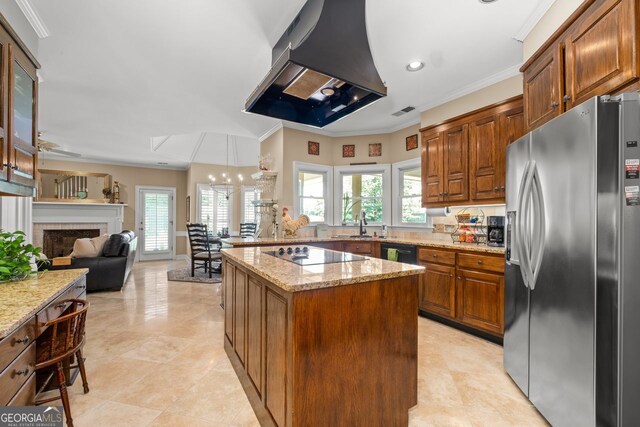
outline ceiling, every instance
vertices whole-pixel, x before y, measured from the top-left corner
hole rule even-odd
[[[45,138],[68,150],[83,153],[83,158],[143,164],[167,163],[175,167],[184,167],[191,162],[224,164],[226,134],[237,136],[238,155],[234,162],[239,165],[255,165],[259,145],[258,138],[279,124],[277,120],[241,112],[245,100],[269,70],[272,47],[303,5],[305,0],[173,0],[55,0],[29,0],[51,35],[39,41],[37,56],[42,65],[40,92],[39,127],[45,131]],[[513,38],[533,25],[554,0],[502,0],[484,6],[477,0],[367,0],[367,25],[372,53],[380,74],[388,87],[388,97],[325,128],[323,132],[335,136],[391,131],[419,122],[420,111],[448,100],[454,95],[515,75],[522,60],[522,45]],[[405,71],[406,64],[414,59],[426,62],[423,70],[412,73]],[[418,108],[413,112],[397,118],[390,114],[410,105]]]

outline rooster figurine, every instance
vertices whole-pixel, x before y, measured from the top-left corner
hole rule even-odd
[[[309,224],[310,222],[308,215],[301,215],[297,220],[293,220],[289,214],[287,208],[283,208],[282,217],[282,229],[284,233],[284,238],[292,238],[296,237],[296,232],[301,228]]]

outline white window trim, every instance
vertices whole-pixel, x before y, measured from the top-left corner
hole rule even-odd
[[[371,164],[373,165],[334,166],[334,192],[335,196],[334,213],[335,225],[342,225],[342,196],[343,192],[342,183],[342,175],[373,173],[382,173],[383,179],[383,216],[382,223],[376,223],[375,225],[391,224],[392,219],[391,198],[391,164]]]
[[[239,228],[240,224],[244,223],[245,215],[245,211],[244,194],[247,192],[255,192],[255,186],[251,185],[243,185],[242,187],[241,185],[241,190],[240,195],[241,193],[240,208],[240,221],[238,225]],[[256,217],[255,222],[257,223],[259,222]]]
[[[334,194],[333,190],[334,186],[334,167],[325,165],[300,162],[295,160],[293,163],[293,218],[297,218],[300,214],[299,183],[298,177],[300,172],[307,172],[324,174],[326,178],[324,184],[325,218],[325,222],[313,222],[310,224],[316,224],[323,223],[331,225],[334,219]]]
[[[142,227],[142,215],[144,210],[142,206],[142,201],[140,197],[140,192],[143,190],[147,190],[151,191],[155,190],[166,191],[171,191],[172,195],[172,206],[173,212],[169,231],[170,231],[171,259],[175,259],[176,257],[176,188],[174,187],[150,186],[142,185],[135,185],[135,204],[136,208],[135,213],[135,231],[136,235],[140,235],[143,232]],[[145,256],[141,255],[144,249],[141,245],[141,249],[136,252],[135,261],[149,260],[152,260],[153,257]],[[140,239],[141,243],[144,239]]]
[[[203,190],[208,191],[212,187],[208,184],[197,184],[196,205],[196,222],[201,222],[201,195]],[[228,204],[229,232],[233,231],[234,223],[233,217],[234,209],[234,197],[233,192],[229,198]],[[226,186],[220,185],[214,185],[213,188],[218,187],[222,189]],[[217,217],[213,219],[214,225],[217,221]],[[216,233],[221,230],[215,230]],[[220,194],[218,196],[222,197]],[[209,231],[213,232],[212,230]]]
[[[393,206],[392,210],[393,216],[392,226],[403,226],[421,228],[428,228],[433,226],[431,218],[427,215],[425,223],[410,223],[402,222],[402,198],[403,190],[401,187],[401,173],[406,170],[421,168],[421,158],[416,158],[392,164],[392,194]]]

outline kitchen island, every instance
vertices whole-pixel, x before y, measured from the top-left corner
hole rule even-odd
[[[262,426],[330,425],[335,426],[371,425],[404,426],[408,425],[408,409],[417,404],[417,329],[418,287],[422,267],[392,262],[317,248],[309,248],[309,259],[326,259],[334,262],[300,265],[269,253],[279,247],[248,247],[223,250],[225,317],[224,347]]]

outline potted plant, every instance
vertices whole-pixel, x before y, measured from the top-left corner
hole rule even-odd
[[[104,187],[102,191],[104,198],[104,202],[106,203],[110,203],[111,195],[112,195],[112,191],[110,187]]]
[[[42,259],[42,249],[25,242],[25,235],[23,231],[7,232],[2,231],[0,234],[0,282],[5,282],[22,280],[37,272],[32,269],[32,263],[35,257],[35,262],[46,263],[47,261]]]

